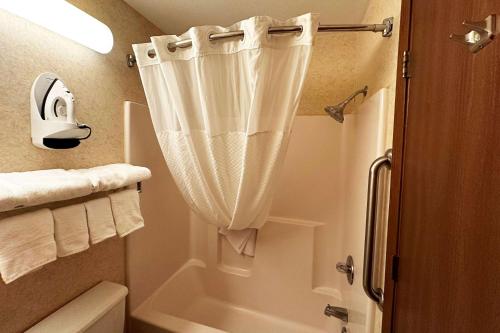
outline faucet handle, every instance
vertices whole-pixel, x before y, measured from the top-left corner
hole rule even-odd
[[[345,263],[341,262],[340,262],[336,264],[336,268],[338,272],[346,274],[348,282],[351,286],[353,284],[354,276],[354,266],[353,259],[351,255],[349,255]]]
[[[345,263],[340,262],[336,264],[336,267],[337,271],[343,273],[347,274],[352,272],[353,268],[353,267]]]

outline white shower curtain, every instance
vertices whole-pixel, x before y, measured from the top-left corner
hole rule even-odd
[[[215,26],[193,27],[181,36],[168,35],[151,38],[151,43],[133,45],[155,131],[165,159],[178,187],[193,211],[202,219],[217,226],[239,253],[253,254],[255,231],[265,223],[281,165],[284,159],[292,122],[298,107],[303,86],[311,55],[313,41],[318,25],[318,15],[307,14],[302,16],[283,21],[267,17],[253,17],[226,28]],[[210,41],[209,34],[243,29],[245,38]],[[274,35],[267,34],[269,26],[302,26],[303,32]],[[188,38],[192,39],[192,47],[169,50],[167,44]],[[155,49],[156,56],[150,57],[147,51]]]

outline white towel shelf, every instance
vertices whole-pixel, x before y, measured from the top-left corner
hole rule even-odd
[[[136,184],[138,192],[143,191],[141,182],[151,177],[151,172],[148,168],[121,163],[101,166],[88,169],[78,169],[70,170],[56,169],[6,173],[0,173],[0,212],[2,212],[81,197],[100,192],[110,191]]]

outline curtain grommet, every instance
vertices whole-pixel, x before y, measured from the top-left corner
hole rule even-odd
[[[156,51],[153,49],[149,49],[147,52],[148,57],[152,59],[154,59],[156,56]]]

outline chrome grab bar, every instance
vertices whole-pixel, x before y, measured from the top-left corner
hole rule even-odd
[[[363,287],[367,296],[375,302],[382,311],[383,305],[383,290],[380,288],[375,288],[373,285],[373,258],[375,242],[375,230],[377,206],[378,180],[379,171],[385,166],[390,169],[392,161],[392,149],[388,149],[383,156],[376,159],[369,168],[368,189],[366,221],[365,238],[363,278]]]

